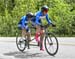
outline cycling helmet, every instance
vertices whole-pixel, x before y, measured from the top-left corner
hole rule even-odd
[[[44,12],[42,11],[48,12],[49,9],[47,5],[43,5],[45,6],[42,6],[41,11]]]
[[[34,15],[32,12],[28,12],[26,15],[28,18],[32,18]]]

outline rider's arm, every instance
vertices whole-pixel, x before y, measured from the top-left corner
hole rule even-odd
[[[56,25],[52,23],[50,19],[48,18],[48,14],[46,15],[46,19],[48,22],[48,24],[50,24],[54,27],[56,27]]]
[[[51,20],[49,18],[47,13],[46,15],[46,19],[48,22],[48,24],[52,24]]]

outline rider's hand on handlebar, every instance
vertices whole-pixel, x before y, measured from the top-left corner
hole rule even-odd
[[[52,24],[52,27],[56,27],[56,25],[54,24]]]

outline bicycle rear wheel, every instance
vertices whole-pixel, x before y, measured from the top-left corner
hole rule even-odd
[[[21,38],[23,37],[18,37],[17,35],[16,40],[16,44],[19,51],[23,52],[25,50],[26,46],[26,40],[24,39]]]
[[[46,50],[49,55],[54,56],[58,51],[58,41],[55,35],[51,33],[47,33],[49,34],[45,36],[45,42],[44,40],[45,48]]]

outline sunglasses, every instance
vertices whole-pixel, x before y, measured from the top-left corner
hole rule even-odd
[[[48,11],[49,10],[45,10],[43,11],[47,13]]]

